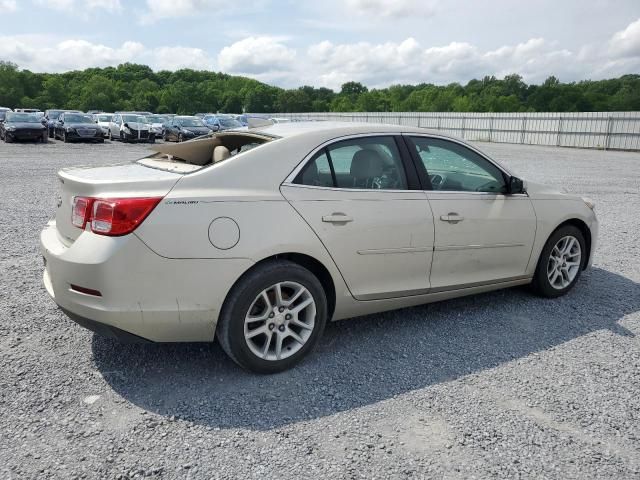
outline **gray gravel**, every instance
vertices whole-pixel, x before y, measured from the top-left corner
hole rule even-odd
[[[0,478],[261,478],[640,478],[640,207],[640,154],[489,144],[479,146],[529,179],[564,187],[595,199],[602,230],[594,267],[568,296],[555,300],[538,299],[520,288],[331,324],[315,355],[292,371],[269,377],[247,374],[227,359],[216,344],[126,346],[95,336],[72,323],[54,306],[41,284],[42,263],[38,250],[38,234],[55,209],[58,168],[78,164],[96,164],[138,158],[145,147],[112,143],[84,146],[50,142],[46,145],[0,145]]]

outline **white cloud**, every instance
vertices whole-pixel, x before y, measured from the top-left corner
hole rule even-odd
[[[15,12],[18,9],[16,0],[0,0],[0,10],[1,10],[7,13]]]
[[[102,10],[113,13],[122,10],[121,0],[36,0],[36,4],[40,6],[49,8],[60,11],[76,14],[80,16],[86,16],[87,13],[93,11]]]
[[[118,46],[113,47],[78,39],[72,39],[60,41],[47,36],[0,36],[0,58],[14,62],[21,68],[39,72],[58,72],[95,67],[113,66],[127,62],[146,64],[157,70],[165,69],[174,70],[181,68],[206,69],[214,69],[214,62],[204,50],[179,46],[169,47],[148,48],[139,42],[127,41]]]
[[[283,43],[284,39],[276,37],[264,36],[255,37],[251,36],[223,48],[218,55],[218,65],[224,72],[247,74],[262,74],[284,70],[289,70],[293,68],[296,55],[296,51],[288,47]]]
[[[346,5],[348,9],[357,14],[375,17],[387,17],[398,18],[414,16],[419,16],[423,17],[435,14],[435,6],[430,2],[426,0],[346,0]]]
[[[197,70],[210,70],[214,68],[213,61],[207,52],[199,48],[177,47],[161,47],[153,50],[152,55],[153,59],[152,64],[155,69],[166,70],[175,70],[183,68],[189,68]]]
[[[640,56],[640,19],[639,19],[627,26],[627,28],[614,34],[609,43],[610,52],[615,56],[622,57],[635,57]]]
[[[225,0],[146,0],[145,10],[138,11],[139,22],[144,25],[151,24],[161,20],[172,19],[179,17],[207,16],[214,16],[220,22],[220,16],[237,11],[244,12],[254,9],[260,2],[260,0],[245,0],[240,3],[236,3]],[[212,28],[216,27],[216,23],[212,23]]]

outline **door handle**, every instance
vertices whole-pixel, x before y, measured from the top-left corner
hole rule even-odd
[[[345,223],[352,222],[353,218],[343,213],[332,213],[334,214],[322,216],[322,220],[323,222],[332,223]]]
[[[454,224],[456,224],[464,220],[464,217],[454,212],[450,212],[450,213],[446,215],[443,215],[439,218],[443,221],[448,222]]]

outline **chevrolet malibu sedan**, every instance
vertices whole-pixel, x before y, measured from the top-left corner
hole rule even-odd
[[[315,347],[327,322],[530,283],[541,296],[554,298],[569,292],[592,261],[599,226],[592,201],[523,180],[471,145],[439,133],[411,127],[325,122],[294,122],[219,133],[191,141],[154,147],[155,153],[136,162],[95,168],[69,168],[59,172],[61,196],[55,220],[51,220],[40,236],[45,265],[44,281],[47,291],[64,312],[81,325],[108,336],[124,340],[164,342],[212,342],[216,337],[225,352],[244,369],[270,374],[293,366]]]

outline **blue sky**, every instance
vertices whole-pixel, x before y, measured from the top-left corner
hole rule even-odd
[[[61,71],[119,64],[127,61],[147,64],[156,69],[200,68],[250,76],[272,84],[290,87],[305,84],[338,88],[343,81],[356,80],[374,88],[396,83],[431,82],[441,84],[515,72],[537,84],[553,73],[564,81],[612,77],[627,73],[640,73],[640,0],[381,0],[324,0],[320,2],[257,0],[0,0],[0,58],[34,71]]]

